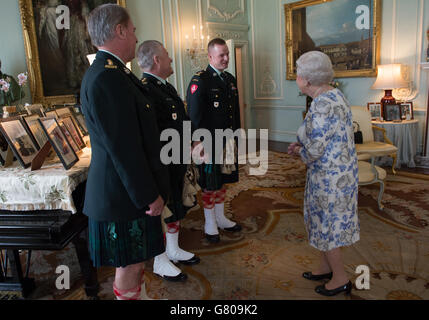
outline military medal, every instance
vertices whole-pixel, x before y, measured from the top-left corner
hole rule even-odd
[[[177,113],[173,113],[172,115],[172,119],[176,121],[177,119]]]

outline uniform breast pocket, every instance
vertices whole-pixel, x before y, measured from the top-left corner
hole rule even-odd
[[[209,100],[209,106],[212,111],[214,114],[221,113],[225,112],[224,102],[223,104],[224,99],[223,94],[219,91],[213,91],[210,93]]]

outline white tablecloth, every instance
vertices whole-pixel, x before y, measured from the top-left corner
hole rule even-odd
[[[24,170],[16,161],[12,167],[5,168],[0,167],[0,210],[19,211],[50,210],[60,210],[71,211],[74,215],[77,211],[73,202],[72,194],[78,185],[87,179],[91,156],[91,149],[85,148],[79,156],[79,161],[70,170],[66,171],[60,162],[52,160],[44,164],[40,170],[32,172],[30,168]]]
[[[396,168],[400,168],[402,163],[411,168],[415,168],[415,158],[417,151],[418,120],[403,120],[401,123],[372,121],[373,125],[386,129],[386,135],[398,149]],[[391,158],[384,157],[376,163],[379,165],[386,165],[388,162],[393,163]],[[383,141],[382,133],[375,130],[375,141]]]

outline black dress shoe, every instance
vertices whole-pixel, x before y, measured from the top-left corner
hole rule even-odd
[[[220,242],[220,237],[217,233],[217,235],[213,235],[205,234],[205,236],[208,242],[212,243],[216,243]]]
[[[337,288],[331,290],[327,289],[326,290],[325,284],[317,286],[315,289],[316,293],[320,294],[324,296],[333,296],[338,294],[342,292],[345,292],[346,294],[350,294],[352,289],[352,284],[350,280],[348,283],[344,285]]]
[[[304,272],[302,275],[304,278],[309,280],[316,281],[327,279],[331,279],[333,275],[332,272],[324,274],[317,275],[313,275],[312,272]]]
[[[187,274],[181,273],[180,274],[176,276],[172,276],[162,275],[164,276],[157,274],[157,275],[165,280],[172,282],[183,282],[187,280]]]
[[[193,257],[187,260],[179,260],[178,262],[185,265],[194,265],[199,263],[200,262],[200,258],[198,256],[194,255]]]
[[[223,229],[224,231],[233,232],[238,232],[242,230],[242,229],[241,225],[240,225],[236,223],[236,225],[233,225],[235,226],[229,228],[225,228]]]

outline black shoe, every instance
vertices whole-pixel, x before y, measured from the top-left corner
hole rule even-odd
[[[193,257],[187,260],[180,260],[177,262],[185,265],[194,265],[200,263],[200,258],[198,256],[194,255]]]
[[[345,292],[346,294],[350,294],[352,289],[352,284],[350,280],[348,283],[344,285],[334,289],[330,290],[326,289],[325,284],[317,286],[315,289],[316,293],[320,294],[324,296],[333,296],[338,294],[342,292]]]
[[[332,272],[324,274],[317,275],[313,275],[312,272],[304,272],[302,275],[304,278],[309,280],[316,281],[327,279],[331,279],[333,275]]]
[[[157,275],[167,281],[174,282],[183,282],[187,280],[187,274],[181,273],[179,275],[175,276],[170,276],[164,275],[164,276],[154,273]]]
[[[219,243],[220,241],[220,237],[217,233],[217,235],[213,235],[205,234],[205,236],[208,242],[213,243]]]
[[[240,226],[237,222],[235,226],[234,224],[234,226],[229,228],[225,228],[223,229],[224,231],[233,232],[238,232],[242,230],[241,224]]]

